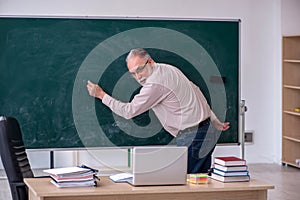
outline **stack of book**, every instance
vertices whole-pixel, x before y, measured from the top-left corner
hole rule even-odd
[[[213,173],[211,174],[211,178],[219,181],[226,182],[234,182],[249,181],[250,179],[248,168],[246,164],[246,160],[238,158],[234,156],[228,156],[226,157],[215,157],[214,160],[214,164]]]
[[[48,169],[43,171],[50,174],[51,179],[51,183],[60,188],[79,187],[87,187],[96,186],[98,182],[96,182],[98,170],[94,169],[85,166],[82,166],[78,167],[68,167],[62,168]]]

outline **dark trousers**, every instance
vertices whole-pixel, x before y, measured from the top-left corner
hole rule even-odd
[[[208,173],[209,169],[211,168],[212,154],[214,150],[216,144],[211,143],[215,141],[211,141],[207,136],[210,124],[209,122],[203,125],[199,125],[198,127],[190,128],[186,130],[180,132],[178,136],[176,138],[176,142],[177,146],[188,146],[188,174],[195,173]]]

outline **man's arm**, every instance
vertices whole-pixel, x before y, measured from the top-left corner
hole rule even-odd
[[[225,123],[220,122],[218,118],[216,116],[212,110],[211,111],[211,121],[214,126],[217,130],[224,131],[228,130],[230,127],[230,123],[228,122],[223,122]]]
[[[210,108],[210,118],[212,123],[217,130],[224,131],[228,130],[230,128],[230,124],[229,122],[225,122],[223,123],[219,121],[219,120],[212,110]],[[199,87],[192,82],[191,83],[195,90],[196,90],[202,94],[200,95],[203,95]]]
[[[91,96],[101,99],[103,104],[104,104],[110,108],[113,112],[120,116],[125,118],[126,119],[130,119],[150,109],[162,100],[166,94],[165,88],[160,85],[156,84],[149,85],[145,86],[141,89],[139,94],[135,95],[131,102],[122,102],[116,99],[105,93],[101,87],[89,81],[87,85],[87,88]]]

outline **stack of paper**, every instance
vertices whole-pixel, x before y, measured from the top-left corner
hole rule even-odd
[[[132,180],[133,176],[131,173],[120,173],[118,174],[111,175],[109,178],[113,181],[116,182],[126,182]]]
[[[194,184],[204,184],[208,183],[208,175],[206,174],[200,173],[198,174],[190,174],[188,179],[187,181]]]
[[[96,175],[98,171],[98,170],[83,166],[79,166],[81,167],[70,167],[60,168],[50,169],[44,170],[44,172],[49,173],[52,180],[51,181],[54,185],[60,188],[75,187],[85,187],[96,186]]]

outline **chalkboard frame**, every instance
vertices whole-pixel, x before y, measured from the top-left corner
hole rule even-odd
[[[151,17],[147,18],[147,17],[140,18],[121,17],[105,17],[91,16],[87,17],[75,16],[68,17],[64,16],[0,16],[0,20],[5,19],[60,19],[71,19],[75,20],[77,19],[84,20],[88,20],[92,19],[97,20],[132,20],[136,21],[141,20],[154,20],[152,21],[160,20],[169,21],[167,20],[174,21],[199,21],[216,22],[214,21],[221,22],[234,22],[238,23],[238,67],[238,78],[237,76],[238,83],[238,87],[237,102],[239,105],[240,99],[240,20],[238,19],[215,19],[193,18],[161,18]],[[240,127],[240,109],[237,109],[238,113],[237,116],[237,122],[238,126],[237,130],[238,132],[236,141],[231,143],[232,142],[226,143],[220,143],[223,145],[228,145],[239,144]],[[84,146],[80,147],[76,146],[78,147],[62,147],[63,150],[64,149],[80,149],[85,148],[83,149],[89,148],[93,149],[99,147],[86,147]],[[39,147],[35,147],[32,149],[40,149],[38,148],[47,149],[60,149],[61,147],[45,147],[47,148]],[[125,146],[121,145],[123,146],[115,146],[118,148],[123,148],[121,147],[127,148],[132,146],[133,145]],[[101,146],[98,148],[112,148],[109,146]],[[27,148],[31,148],[30,144]],[[6,115],[6,113],[3,114]],[[22,127],[22,122],[21,125]],[[114,148],[116,147],[111,147]]]

